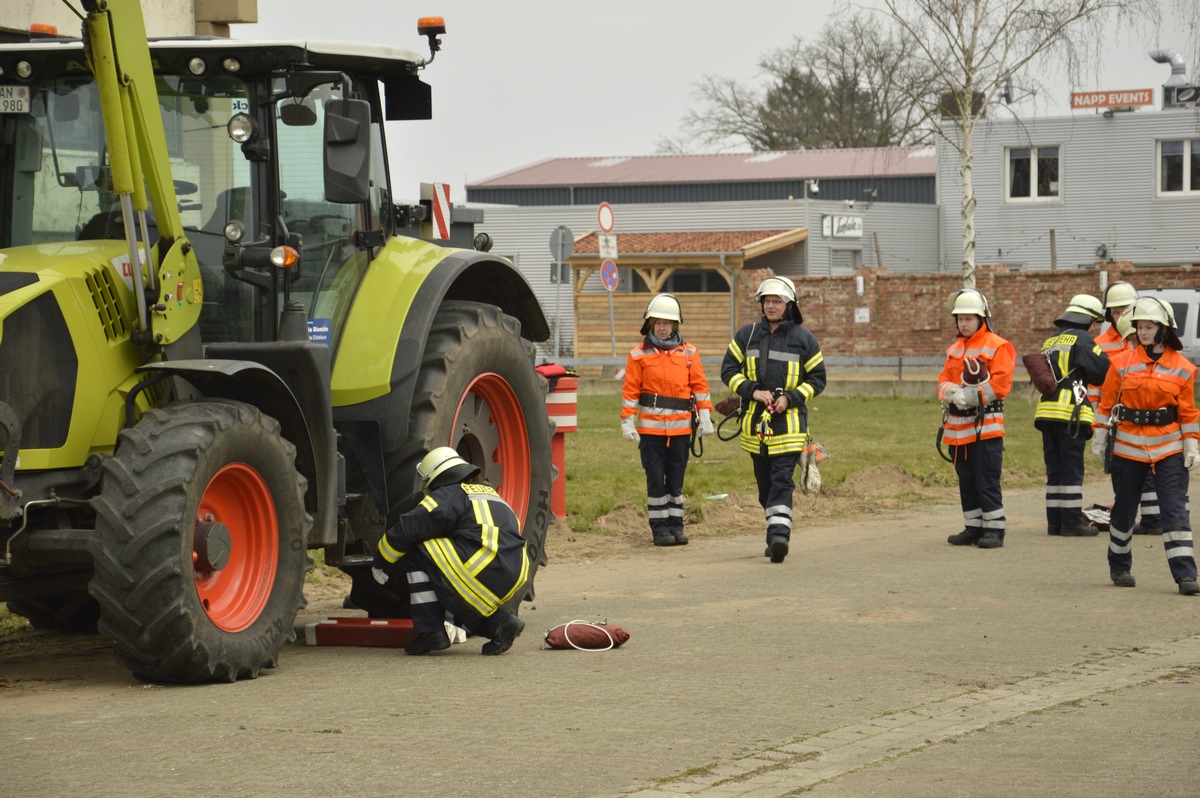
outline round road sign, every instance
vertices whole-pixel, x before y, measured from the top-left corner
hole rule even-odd
[[[615,222],[614,212],[610,204],[606,202],[602,202],[598,208],[597,217],[599,226],[602,232],[607,234],[612,233]]]
[[[616,265],[613,260],[605,260],[602,265],[601,276],[606,289],[611,292],[614,291],[618,283],[618,273]]]

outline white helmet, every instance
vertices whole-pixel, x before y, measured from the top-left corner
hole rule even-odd
[[[797,324],[803,324],[803,317],[797,304],[795,283],[790,279],[783,276],[772,276],[761,281],[755,295],[755,300],[761,304],[764,297],[769,296],[779,296],[785,301],[786,305],[784,316]]]
[[[649,332],[653,319],[660,319],[682,323],[681,307],[676,297],[668,293],[660,293],[653,297],[647,307],[644,316],[644,322],[641,329],[641,334],[645,335]]]
[[[982,293],[973,288],[963,288],[950,295],[950,311],[952,315],[976,315],[990,320],[990,310],[986,299]]]
[[[1109,285],[1104,294],[1104,308],[1125,307],[1131,305],[1139,298],[1136,290],[1130,282],[1118,281]]]
[[[467,463],[456,450],[450,447],[437,447],[429,452],[416,467],[417,475],[422,479],[422,489],[428,491],[435,487],[465,480],[480,471],[479,467]]]
[[[1127,313],[1122,313],[1113,324],[1122,340],[1126,339],[1134,330],[1134,326]]]
[[[1127,313],[1122,314],[1122,318],[1128,317],[1131,323],[1144,320],[1154,322],[1161,326],[1154,343],[1164,342],[1177,350],[1183,348],[1176,332],[1177,328],[1173,310],[1170,304],[1153,297],[1138,298]]]
[[[1104,309],[1100,301],[1091,295],[1080,294],[1074,296],[1062,314],[1056,319],[1056,323],[1068,323],[1085,326],[1090,326],[1093,322],[1102,320],[1104,316]]]
[[[781,276],[773,276],[764,279],[759,285],[755,295],[755,300],[761,303],[763,297],[772,295],[779,296],[788,302],[796,302],[795,284],[789,279]]]

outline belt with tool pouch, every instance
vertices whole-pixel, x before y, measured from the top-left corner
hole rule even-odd
[[[650,393],[640,393],[639,403],[644,406],[672,410],[690,410],[692,406],[692,402],[691,398],[683,398],[671,397]]]
[[[1113,409],[1112,416],[1118,421],[1126,421],[1137,425],[1158,426],[1174,423],[1178,419],[1177,407],[1173,406],[1154,409],[1139,409],[1119,405]]]

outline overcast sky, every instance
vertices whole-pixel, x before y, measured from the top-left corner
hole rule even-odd
[[[398,0],[258,0],[258,24],[232,26],[232,36],[241,39],[303,38],[381,43],[426,53],[426,41],[415,32],[419,16],[443,15],[447,28],[442,51],[422,76],[433,88],[434,120],[388,125],[394,184],[402,198],[417,198],[419,181],[451,183],[454,202],[465,200],[464,185],[548,158],[651,155],[660,139],[678,135],[685,111],[696,106],[695,85],[705,73],[750,80],[757,75],[756,63],[768,52],[789,45],[797,34],[813,40],[831,11],[846,4],[832,0],[751,0],[735,3],[706,0],[541,0],[427,0],[419,4]],[[1039,97],[1037,113],[1065,114],[1071,90],[1154,88],[1156,104],[1170,69],[1145,56],[1150,47],[1168,47],[1192,54],[1197,48],[1168,23],[1160,39],[1147,42],[1113,31],[1104,42],[1109,52],[1101,72],[1075,88],[1060,80],[1052,98]],[[1200,68],[1189,62],[1190,82],[1200,82]],[[1028,100],[1021,112],[1034,112]]]

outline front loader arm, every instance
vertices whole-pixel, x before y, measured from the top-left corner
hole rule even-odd
[[[144,268],[133,270],[146,290],[137,290],[140,344],[167,345],[180,339],[198,320],[203,294],[199,265],[184,231],[175,190],[140,0],[84,0],[87,15],[82,30],[87,56],[97,82],[112,173],[112,187],[119,197],[131,264],[141,261]],[[146,223],[147,191],[160,238],[157,249],[149,248]]]

